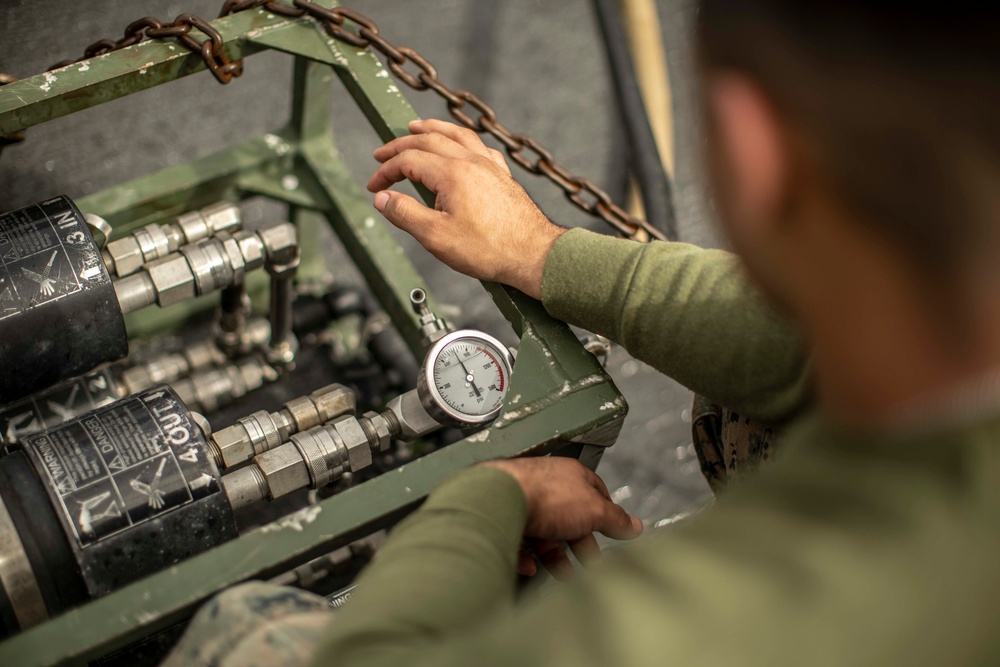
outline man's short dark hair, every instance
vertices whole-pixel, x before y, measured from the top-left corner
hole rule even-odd
[[[700,12],[699,53],[702,65],[711,70],[726,69],[744,72],[761,86],[782,118],[806,141],[810,162],[833,188],[837,197],[897,247],[902,248],[921,270],[938,278],[957,275],[957,270],[986,251],[1000,227],[1000,8],[995,3],[907,4],[852,0],[703,0]]]

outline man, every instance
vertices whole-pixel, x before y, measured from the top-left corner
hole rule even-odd
[[[629,545],[560,587],[514,599],[514,575],[521,536],[568,541],[585,562],[597,555],[592,532],[630,539],[640,525],[611,502],[600,480],[573,460],[537,459],[492,462],[452,477],[398,528],[360,581],[354,598],[325,624],[313,665],[983,665],[1000,663],[1000,262],[998,171],[1000,164],[1000,51],[995,10],[970,7],[934,11],[828,0],[703,0],[699,40],[711,169],[720,216],[739,258],[680,244],[637,244],[551,224],[512,179],[502,157],[466,130],[436,120],[414,123],[410,134],[375,151],[381,165],[369,182],[376,208],[448,265],[474,277],[503,282],[541,300],[553,315],[608,336],[701,394],[751,417],[788,423],[781,457],[754,479],[741,484],[692,524]],[[435,210],[387,188],[408,177],[438,194]],[[279,625],[261,632],[277,645],[291,637]],[[324,622],[304,613],[299,628]],[[768,299],[747,286],[743,270]]]

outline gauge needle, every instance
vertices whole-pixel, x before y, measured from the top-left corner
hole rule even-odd
[[[462,361],[459,357],[457,351],[454,354],[456,359],[465,373],[466,373],[466,379],[471,385],[477,397],[481,397],[481,392],[477,387],[474,380],[474,377],[471,372],[469,372]]]

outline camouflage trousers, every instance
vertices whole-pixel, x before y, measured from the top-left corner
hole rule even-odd
[[[276,665],[295,667],[307,665],[311,659],[326,626],[330,622],[333,609],[325,598],[298,589],[257,582],[252,582],[229,589],[207,602],[195,616],[180,641],[160,667],[272,667]]]

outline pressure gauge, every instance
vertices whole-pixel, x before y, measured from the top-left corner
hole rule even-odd
[[[418,390],[422,405],[432,417],[442,423],[463,427],[479,425],[490,421],[498,415],[509,387],[513,358],[505,346],[493,337],[476,330],[460,330],[446,335],[433,345],[426,356],[418,382]]]

